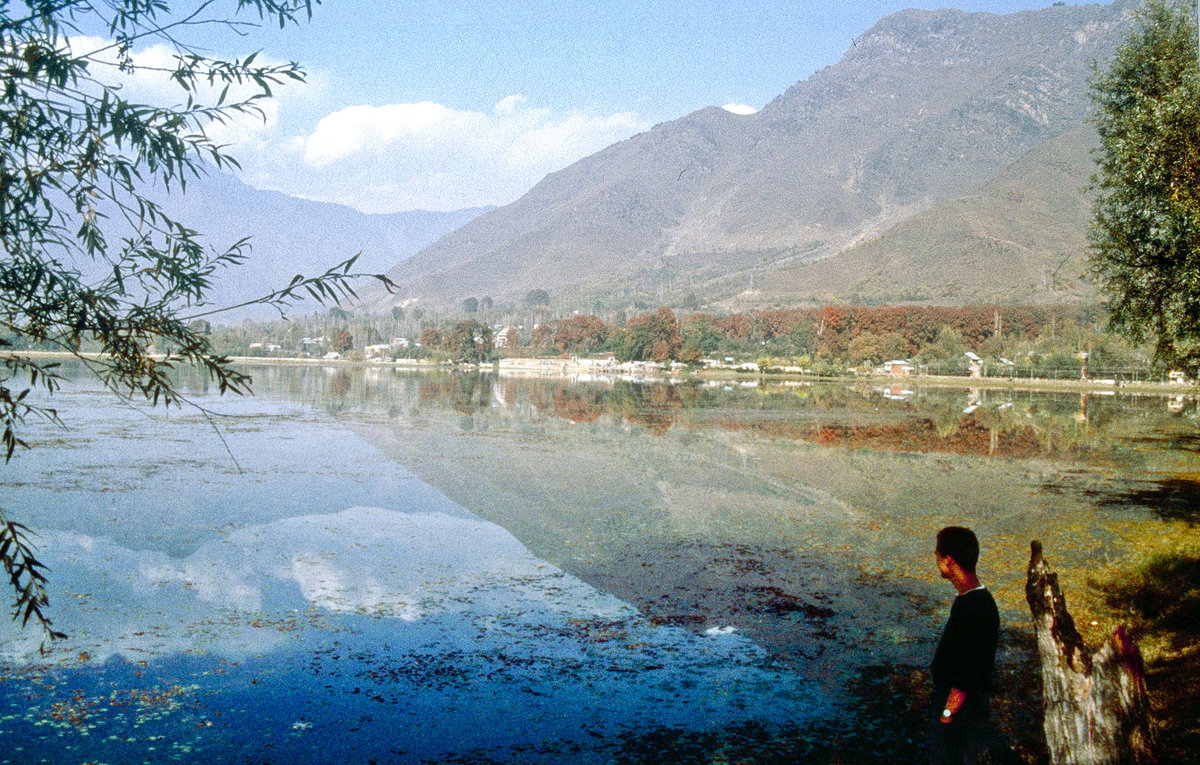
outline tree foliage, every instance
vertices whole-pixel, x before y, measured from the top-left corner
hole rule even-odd
[[[878,334],[871,332],[863,332],[853,339],[847,347],[847,358],[853,363],[871,362],[877,364],[894,359],[905,359],[909,354],[908,344],[902,336],[893,332],[889,332]]]
[[[610,331],[608,325],[599,317],[592,315],[577,315],[554,323],[553,346],[560,352],[584,355],[596,352],[606,345]]]
[[[489,359],[494,349],[493,333],[490,327],[475,319],[458,321],[443,339],[443,346],[451,355],[454,360],[469,363],[483,363]]]
[[[525,295],[524,300],[525,305],[529,307],[541,307],[548,306],[550,301],[549,293],[543,289],[532,289]]]
[[[616,358],[621,361],[648,361],[663,362],[677,358],[683,345],[683,339],[679,322],[672,311],[666,308],[660,308],[656,311],[639,315],[629,320],[624,329],[614,333],[611,341],[612,349]]]
[[[353,348],[354,344],[354,339],[352,334],[349,330],[343,329],[337,333],[332,341],[332,350],[340,354],[345,354]]]
[[[445,336],[442,331],[434,327],[427,327],[421,330],[418,341],[421,346],[431,349],[437,349],[442,347],[445,341]]]
[[[1112,326],[1139,341],[1154,340],[1159,361],[1200,367],[1200,78],[1197,67],[1197,29],[1192,5],[1151,0],[1139,12],[1140,24],[1115,55],[1107,71],[1096,73],[1091,90],[1100,145],[1092,188],[1095,195],[1089,266],[1109,301]]]
[[[218,272],[244,261],[251,251],[248,239],[222,250],[204,245],[199,234],[166,213],[151,193],[184,191],[189,180],[206,171],[236,168],[236,161],[210,135],[212,126],[262,114],[261,104],[280,84],[304,79],[298,64],[261,64],[256,53],[231,61],[203,55],[194,41],[197,34],[214,26],[240,32],[269,21],[283,27],[309,18],[315,0],[181,0],[29,0],[0,2],[0,341],[11,348],[0,362],[0,411],[6,460],[23,445],[19,428],[32,416],[57,419],[57,413],[29,392],[53,393],[59,383],[54,364],[19,351],[33,346],[74,352],[113,393],[170,406],[182,402],[170,371],[181,363],[201,368],[222,392],[247,393],[252,380],[212,348],[204,319],[224,309],[209,305],[204,298]],[[42,608],[47,604],[42,564],[34,557],[26,529],[0,513],[0,559],[16,593],[15,617],[40,624],[50,637],[58,637]],[[354,295],[353,257],[316,277],[296,276],[287,285],[252,302],[283,310],[305,296],[333,304]],[[176,88],[177,100],[170,105],[137,102],[127,95],[135,78],[154,76]],[[138,57],[140,46],[160,42],[175,53],[168,67]]]

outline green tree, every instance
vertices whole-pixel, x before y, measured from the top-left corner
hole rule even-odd
[[[1197,29],[1191,4],[1152,0],[1139,10],[1139,25],[1116,53],[1108,69],[1096,74],[1091,90],[1100,145],[1091,189],[1095,195],[1089,266],[1108,300],[1111,326],[1139,342],[1152,339],[1159,362],[1200,367],[1200,79],[1197,68]]]
[[[713,316],[706,314],[696,314],[689,317],[682,323],[681,330],[688,360],[697,360],[705,354],[714,354],[721,348],[724,337]]]
[[[535,289],[528,291],[524,299],[525,305],[532,308],[537,307],[544,307],[549,305],[550,300],[548,292],[543,289]]]
[[[443,341],[444,346],[456,361],[472,363],[481,363],[487,360],[492,354],[494,345],[491,328],[476,319],[467,319],[456,323]]]
[[[907,355],[907,344],[903,337],[896,333],[875,333],[867,332],[859,335],[851,340],[847,350],[848,360],[852,363],[870,362],[876,364],[881,364],[886,361],[896,359],[904,359]]]
[[[789,338],[793,345],[796,352],[800,354],[812,355],[816,350],[816,338],[817,340],[816,328],[812,323],[805,321],[797,321],[793,326],[789,333]]]
[[[240,31],[267,21],[285,26],[308,18],[315,0],[240,0],[223,16],[217,4],[200,0],[172,3],[155,0],[27,0],[0,4],[0,341],[15,350],[0,360],[0,414],[6,460],[21,446],[21,425],[31,417],[59,418],[44,398],[60,384],[53,363],[15,351],[34,346],[72,351],[116,395],[169,406],[184,402],[171,379],[171,369],[183,363],[201,368],[222,392],[249,392],[250,378],[215,351],[204,319],[219,311],[205,303],[205,295],[219,272],[244,260],[250,247],[245,239],[224,250],[203,246],[197,233],[169,215],[146,193],[152,184],[176,193],[202,171],[236,168],[236,161],[205,132],[213,125],[262,112],[259,105],[279,84],[304,79],[298,64],[258,64],[256,53],[239,60],[214,59],[201,53],[188,37],[215,25]],[[59,637],[46,614],[45,572],[22,525],[0,513],[0,560],[16,593],[14,616],[26,624],[32,619],[51,637]],[[287,286],[251,302],[284,309],[306,295],[331,304],[353,295],[352,258],[318,277],[296,276]],[[156,74],[180,89],[177,104],[167,107],[128,100],[127,77]],[[163,42],[176,53],[168,70],[139,62],[135,48],[149,42]],[[98,32],[110,40],[89,48]]]
[[[961,334],[952,327],[943,325],[938,331],[935,341],[923,347],[917,355],[921,360],[927,362],[938,362],[958,359],[963,356],[967,349]]]

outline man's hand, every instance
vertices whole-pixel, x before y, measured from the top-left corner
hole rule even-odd
[[[940,718],[941,724],[950,724],[953,720],[953,716],[957,714],[965,702],[967,693],[956,688],[951,688],[945,704],[944,711]],[[951,713],[947,716],[945,712]]]

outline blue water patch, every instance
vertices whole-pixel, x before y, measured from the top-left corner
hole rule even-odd
[[[505,529],[476,517],[312,411],[280,403],[240,402],[215,440],[207,418],[135,414],[84,393],[87,439],[58,449],[47,444],[14,462],[5,510],[36,527],[40,556],[52,569],[51,616],[71,638],[39,653],[40,634],[5,624],[0,631],[0,752],[8,761],[93,762],[190,761],[261,762],[610,761],[630,739],[663,729],[703,732],[747,724],[781,728],[827,717],[830,705],[812,684],[732,627],[701,633],[653,623],[627,604],[535,557]]]

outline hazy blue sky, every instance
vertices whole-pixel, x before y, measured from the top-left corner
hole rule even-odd
[[[585,5],[555,1],[461,0],[328,0],[316,8],[312,23],[283,31],[273,28],[244,40],[211,40],[214,53],[228,55],[261,47],[268,58],[300,61],[310,73],[309,85],[280,92],[267,124],[244,125],[226,136],[237,145],[247,182],[301,196],[351,205],[366,211],[454,208],[511,202],[549,172],[657,124],[707,106],[732,104],[758,109],[793,84],[838,61],[854,40],[887,14],[908,7],[956,7],[963,10],[1007,13],[1050,6],[1053,0],[884,0],[716,2],[712,0],[613,0]]]

